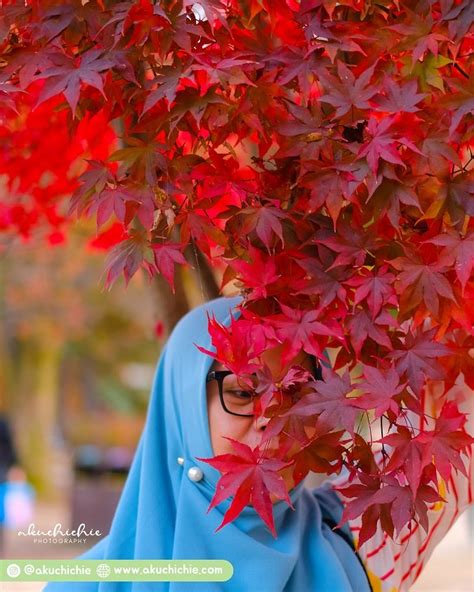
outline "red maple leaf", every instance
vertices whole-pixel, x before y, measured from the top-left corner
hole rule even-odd
[[[438,56],[438,41],[447,40],[447,37],[443,34],[432,31],[433,27],[433,19],[431,14],[426,18],[408,8],[407,13],[408,18],[404,23],[392,25],[386,28],[401,34],[405,43],[412,48],[411,60],[415,63],[425,56],[425,52],[429,50],[434,56]]]
[[[222,522],[216,530],[216,532],[237,517],[246,505],[251,503],[276,538],[270,494],[271,492],[279,499],[285,500],[292,509],[294,509],[288,494],[284,479],[277,472],[292,464],[293,460],[286,462],[273,458],[263,457],[258,446],[253,449],[246,445],[229,437],[224,437],[230,441],[236,452],[235,454],[228,454],[218,455],[212,458],[196,458],[209,464],[220,471],[222,475],[217,484],[215,492],[207,512],[232,495],[233,500],[226,512]]]
[[[440,265],[445,266],[454,266],[458,279],[462,285],[463,295],[468,280],[472,277],[472,273],[474,265],[474,231],[468,231],[464,237],[453,231],[440,235],[426,241],[434,244],[443,246],[444,248],[441,254]]]
[[[369,251],[376,247],[374,237],[369,233],[361,232],[347,224],[338,224],[337,234],[317,233],[314,242],[327,247],[338,254],[331,266],[326,269],[328,271],[339,266],[347,265],[351,265],[359,267],[363,265]]]
[[[355,306],[366,299],[373,319],[375,319],[385,304],[390,303],[395,305],[394,290],[392,286],[395,279],[394,274],[388,272],[388,265],[383,265],[375,274],[370,272],[366,269],[361,269],[362,275],[354,276],[344,283],[357,288],[353,297]]]
[[[455,383],[457,378],[462,373],[466,383],[470,389],[474,390],[474,357],[470,355],[470,351],[474,351],[474,335],[467,334],[462,331],[458,330],[452,333],[452,340],[447,343],[454,354],[442,360],[443,365],[448,371],[447,381],[450,388]]]
[[[454,467],[468,477],[467,471],[459,452],[464,452],[469,453],[469,448],[474,443],[474,439],[462,429],[467,420],[466,415],[460,412],[456,404],[451,401],[447,401],[444,405],[436,422],[434,430],[422,432],[418,437],[419,441],[428,445],[429,449],[429,453],[433,456],[435,466],[443,479],[448,483],[451,473],[452,467]]]
[[[424,468],[431,463],[432,459],[429,448],[426,444],[419,436],[415,436],[411,430],[404,426],[397,425],[397,433],[389,434],[380,439],[381,442],[392,447],[390,459],[385,468],[385,472],[391,472],[396,470],[402,468],[407,478],[408,483],[412,491],[415,496],[420,484]]]
[[[257,370],[258,366],[250,361],[256,356],[262,352],[257,350],[258,342],[253,337],[252,333],[249,329],[249,322],[244,322],[240,319],[236,320],[231,314],[231,323],[229,327],[223,325],[218,322],[213,315],[212,319],[208,313],[208,330],[211,337],[215,352],[209,350],[196,344],[199,350],[217,360],[230,370],[237,375],[247,374],[251,374]]]
[[[301,401],[310,388],[312,383],[308,376],[307,371],[302,372],[297,365],[289,371],[288,375],[297,376],[296,386],[291,385],[292,377],[286,390],[279,388],[278,384],[274,384],[273,396],[267,397],[267,405],[262,414],[270,419],[261,438],[261,445],[265,444],[274,438],[279,438],[279,450],[285,455],[296,442],[300,447],[304,446],[320,435],[324,435],[326,428],[314,425],[314,416],[290,413],[297,402]],[[261,396],[262,401],[257,401],[256,410],[264,408],[265,392]],[[263,382],[262,388],[266,389],[271,379],[269,378]],[[310,439],[306,428],[310,429],[311,437]],[[271,392],[271,386],[266,393]],[[304,378],[304,385],[300,383]],[[260,376],[258,369],[256,375]]]
[[[239,278],[249,290],[248,297],[250,299],[266,298],[268,289],[281,277],[277,270],[275,260],[273,256],[265,256],[265,253],[250,245],[249,248],[249,254],[252,261],[248,263],[242,260],[233,260],[229,261],[229,265],[237,271]]]
[[[374,502],[374,496],[380,490],[381,480],[379,476],[374,476],[359,472],[357,476],[360,482],[344,487],[337,489],[344,498],[356,498],[352,501],[346,502],[339,526],[341,526],[349,520],[353,520],[362,514],[361,530],[359,531],[358,546],[361,546],[375,534],[379,519],[382,519],[385,525],[386,531],[393,533],[393,522],[391,518],[388,505],[381,505]]]
[[[305,104],[310,93],[312,84],[315,78],[315,72],[317,68],[317,57],[312,53],[305,54],[301,49],[293,47],[283,47],[278,50],[273,52],[271,58],[272,62],[276,61],[282,64],[283,68],[276,82],[279,88],[297,77],[304,99]]]
[[[387,76],[384,81],[383,93],[373,98],[376,105],[375,110],[391,113],[410,112],[415,112],[421,110],[416,105],[429,94],[425,93],[417,93],[417,80],[411,80],[399,86],[392,78]]]
[[[343,305],[346,301],[346,296],[347,292],[342,281],[349,277],[349,271],[342,267],[338,267],[330,271],[326,271],[320,259],[315,257],[302,259],[296,259],[297,264],[305,271],[307,275],[303,280],[299,281],[295,287],[295,294],[315,294],[320,295],[319,306],[324,308],[331,304],[335,299]]]
[[[400,375],[406,374],[410,386],[416,394],[420,393],[425,376],[436,380],[442,379],[444,375],[437,360],[441,356],[446,356],[451,352],[445,345],[433,340],[438,328],[434,328],[424,332],[419,330],[414,333],[408,333],[400,347],[388,354],[390,358],[396,360],[396,368]]]
[[[282,433],[287,436],[285,444],[285,438],[280,439],[280,448],[283,453],[286,448],[290,448],[296,442],[300,446],[306,445],[308,441],[308,435],[305,427],[313,427],[314,422],[314,418],[310,416],[302,416],[293,414],[287,415],[286,412],[291,408],[292,404],[289,400],[284,400],[278,407],[278,414],[272,416],[270,420],[267,424],[264,432],[262,435],[262,445],[273,438],[280,437]],[[263,416],[268,417],[273,411],[270,405],[268,413],[266,412]],[[283,447],[282,441],[285,445]]]
[[[41,92],[37,102],[36,107],[50,98],[62,92],[66,98],[74,116],[75,114],[80,92],[81,82],[98,89],[104,96],[103,79],[100,73],[109,69],[115,65],[113,60],[103,56],[104,52],[100,50],[92,50],[82,55],[79,61],[72,60],[64,55],[56,53],[53,57],[56,65],[43,71],[36,76],[37,79],[49,79]]]
[[[321,71],[318,72],[319,77],[328,91],[318,98],[320,101],[328,103],[337,108],[333,118],[344,116],[353,106],[359,109],[368,109],[370,106],[368,100],[374,96],[379,88],[369,84],[375,69],[376,63],[365,69],[361,75],[356,78],[353,72],[342,62],[338,59],[337,66],[339,79]]]
[[[343,428],[353,434],[356,416],[360,412],[355,403],[356,399],[346,396],[355,390],[351,382],[348,371],[342,377],[330,370],[323,368],[323,381],[314,381],[310,384],[312,392],[304,395],[285,415],[318,416],[318,423],[326,426],[331,430]]]
[[[256,408],[256,413],[259,414],[261,410],[265,410],[276,393],[280,395],[280,401],[285,397],[291,397],[296,391],[307,383],[311,379],[311,375],[309,371],[302,367],[297,365],[290,368],[283,374],[275,375],[265,363],[264,367],[256,372],[256,386],[255,391],[258,396]]]
[[[110,287],[123,271],[126,285],[131,278],[142,265],[144,262],[147,245],[147,241],[146,236],[142,232],[131,230],[124,241],[116,245],[110,252],[107,258],[106,265],[106,287]]]
[[[252,219],[252,224],[258,237],[259,237],[268,250],[270,247],[272,236],[275,235],[280,239],[283,246],[283,233],[281,219],[286,218],[286,214],[277,208],[270,206],[266,206],[261,208],[247,208],[241,211],[243,215],[248,214],[246,215]]]
[[[354,185],[358,186],[358,182],[352,171],[350,166],[336,165],[329,167],[320,167],[315,172],[313,164],[311,173],[306,175],[302,181],[302,185],[311,189],[309,204],[309,211],[314,211],[325,205],[333,221],[335,228],[344,200],[350,201],[354,189]]]
[[[194,211],[186,212],[181,229],[181,239],[183,243],[189,242],[190,236],[194,238],[202,250],[210,257],[211,249],[214,245],[226,246],[227,242],[227,238],[223,231],[206,215],[200,215]]]
[[[441,297],[456,302],[452,288],[448,280],[443,273],[447,271],[447,267],[443,265],[438,261],[433,264],[428,264],[418,261],[413,261],[405,257],[400,257],[390,261],[391,265],[400,271],[395,285],[398,293],[403,294],[405,299],[410,302],[410,308],[415,308],[422,300],[428,309],[438,318],[439,312],[439,301]]]
[[[401,215],[408,208],[413,207],[421,212],[421,207],[417,193],[413,187],[414,180],[406,176],[403,184],[398,181],[398,176],[390,163],[384,163],[380,168],[380,175],[383,175],[383,181],[379,181],[380,177],[374,178],[373,186],[369,190],[369,194],[374,205],[376,215],[381,218],[385,213],[394,228],[399,228]]]
[[[323,343],[327,341],[326,337],[332,337],[343,343],[344,339],[341,327],[334,321],[328,320],[324,324],[317,320],[321,314],[319,310],[295,310],[283,304],[280,304],[283,314],[273,316],[272,320],[272,324],[275,328],[277,336],[284,345],[284,350],[282,356],[282,363],[285,364],[303,349],[307,353],[315,356],[321,358],[324,347]],[[317,337],[323,337],[323,339],[317,339]]]
[[[183,246],[179,244],[168,242],[164,243],[152,243],[151,247],[153,250],[155,264],[158,270],[168,281],[174,294],[175,291],[174,282],[175,264],[180,264],[184,266],[189,266],[182,252]]]
[[[388,162],[406,167],[397,149],[398,140],[388,132],[389,129],[393,122],[394,117],[387,117],[379,121],[371,116],[368,123],[367,130],[372,138],[367,143],[362,146],[357,155],[359,158],[365,156],[370,167],[375,175],[377,172],[379,160],[382,159]]]
[[[398,415],[399,409],[399,404],[395,399],[403,390],[406,384],[401,384],[398,372],[392,367],[387,371],[383,371],[368,365],[364,365],[363,369],[364,381],[357,385],[364,393],[356,399],[355,404],[362,409],[374,409],[375,417],[378,418],[385,413],[390,410],[393,414]]]
[[[379,489],[373,496],[371,501],[376,504],[389,504],[390,508],[390,516],[396,531],[399,535],[402,530],[415,516],[415,497],[408,485],[401,486],[394,476],[388,475],[383,478],[384,486]],[[417,496],[418,504],[427,507],[422,502],[432,502],[442,500],[441,496],[432,488],[426,485],[419,488]],[[421,524],[427,527],[427,521],[422,521]]]
[[[394,475],[369,476],[359,472],[360,483],[339,489],[342,495],[357,499],[347,503],[340,522],[341,526],[346,520],[352,520],[362,514],[362,526],[359,536],[359,547],[375,534],[378,521],[380,520],[384,530],[393,537],[394,528],[399,535],[401,530],[415,518],[415,513],[417,514],[421,525],[427,530],[428,525],[427,516],[427,504],[444,500],[432,487],[425,485],[420,486],[415,497],[408,485],[401,485]]]
[[[118,220],[127,227],[130,224],[135,214],[145,228],[151,228],[154,220],[155,205],[155,201],[153,193],[148,187],[132,186],[128,187],[121,186],[113,188],[106,188],[98,193],[94,193],[88,200],[90,204],[89,213],[96,213],[97,227],[99,228],[109,220],[110,216],[114,213]]]
[[[365,310],[360,309],[353,315],[349,316],[347,321],[351,338],[351,342],[358,357],[368,337],[380,345],[391,351],[392,345],[390,338],[387,334],[386,326],[396,326],[396,322],[387,311],[383,311],[376,319],[371,319]]]
[[[344,429],[336,432],[332,432],[318,436],[302,447],[293,457],[295,462],[293,476],[295,483],[299,483],[311,471],[320,474],[338,473],[342,467],[342,454],[345,449],[341,442],[341,438],[344,433]]]
[[[153,88],[156,84],[157,88],[148,92],[147,97],[144,103],[141,115],[142,117],[163,98],[167,98],[168,103],[172,103],[176,97],[178,87],[183,76],[183,66],[181,62],[175,59],[173,66],[163,66],[157,74],[157,77],[150,83],[147,85]]]

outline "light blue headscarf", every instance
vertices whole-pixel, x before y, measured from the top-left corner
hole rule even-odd
[[[214,359],[197,350],[195,343],[212,350],[208,332],[206,310],[224,325],[230,324],[230,310],[242,300],[237,297],[216,299],[192,310],[177,324],[162,353],[156,371],[145,425],[108,535],[77,559],[225,559],[232,563],[234,570],[232,578],[226,582],[187,583],[183,582],[57,582],[46,585],[45,592],[176,592],[201,590],[205,592],[281,592],[364,592],[370,589],[365,573],[352,547],[324,521],[325,517],[337,524],[343,509],[335,494],[328,487],[309,491],[302,482],[289,493],[295,511],[284,500],[273,504],[277,539],[272,535],[252,506],[246,506],[237,519],[215,533],[231,500],[226,500],[207,513],[220,473],[208,464],[196,459],[214,457],[209,434],[205,378]],[[201,481],[191,481],[187,474],[190,467],[199,467],[205,475]],[[184,466],[177,462],[178,456],[184,458]]]

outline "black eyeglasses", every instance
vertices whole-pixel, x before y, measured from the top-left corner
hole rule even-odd
[[[218,384],[218,389],[220,401],[224,411],[230,414],[243,417],[250,417],[254,416],[254,402],[257,395],[251,387],[236,376],[232,371],[225,370],[219,371],[210,371],[206,377],[206,383],[216,380]],[[316,380],[322,380],[321,368],[314,360],[314,371],[313,375]]]
[[[221,371],[210,371],[206,378],[206,383],[216,379],[218,386],[219,394],[221,405],[225,411],[233,415],[248,417],[253,416],[254,401],[256,396],[255,392],[249,389],[248,385],[243,384],[233,372],[225,370]]]

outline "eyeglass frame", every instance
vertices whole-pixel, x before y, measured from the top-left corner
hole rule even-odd
[[[253,417],[256,415],[254,413],[248,414],[244,414],[233,412],[227,409],[224,401],[223,388],[223,381],[225,377],[235,373],[229,370],[210,370],[206,376],[206,384],[212,381],[212,380],[216,380],[218,384],[218,389],[221,405],[224,411],[232,415],[243,417]],[[314,365],[314,369],[315,371],[313,377],[317,380],[323,380],[321,366],[312,355],[311,359]]]

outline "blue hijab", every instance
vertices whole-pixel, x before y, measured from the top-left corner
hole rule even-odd
[[[282,500],[273,505],[277,539],[273,537],[252,506],[246,506],[237,519],[215,533],[231,500],[226,500],[206,513],[221,473],[195,457],[214,457],[209,434],[205,378],[213,361],[211,357],[200,352],[194,344],[213,350],[207,328],[207,311],[225,325],[230,324],[230,310],[242,301],[239,297],[216,299],[192,310],[176,326],[162,352],[155,375],[145,425],[108,535],[77,559],[225,559],[232,563],[234,570],[232,578],[226,582],[187,583],[180,582],[55,582],[47,585],[44,592],[175,592],[200,590],[207,592],[243,592],[249,590],[264,592],[364,592],[370,589],[363,569],[354,551],[345,539],[351,534],[345,527],[345,537],[333,531],[331,526],[338,522],[342,512],[342,505],[330,488],[307,489],[302,482],[289,492],[294,511]],[[200,467],[205,477],[195,482],[188,477],[190,467]],[[178,457],[184,458],[184,465],[177,462]]]

